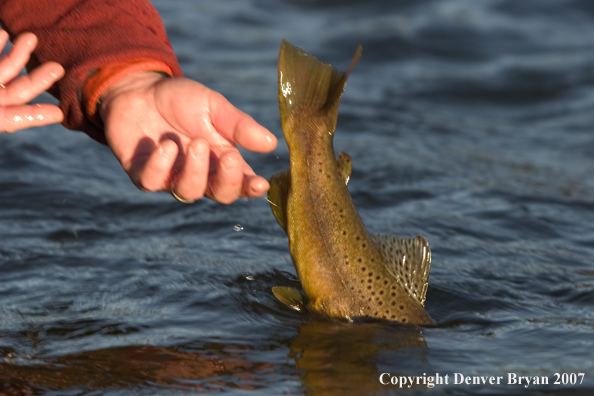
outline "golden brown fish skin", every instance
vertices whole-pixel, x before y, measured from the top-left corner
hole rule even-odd
[[[283,100],[298,101],[292,104],[290,112],[283,117],[283,130],[290,152],[290,187],[286,204],[287,224],[290,252],[311,308],[332,316],[349,318],[367,316],[423,325],[434,324],[422,305],[411,297],[386,270],[381,253],[361,220],[344,180],[339,171],[332,143],[335,126],[338,104],[348,73],[341,84],[336,84],[339,76],[330,79],[328,94],[322,97],[333,98],[336,103],[322,103],[310,100],[299,101],[301,81],[288,81],[292,90],[290,95],[279,86],[279,98],[283,114]],[[282,61],[287,51],[302,51],[283,41],[279,58],[279,84],[295,73],[282,69],[285,63],[289,67],[295,67],[295,63]],[[331,66],[318,61],[321,67],[327,68]],[[340,88],[340,95],[333,91]]]

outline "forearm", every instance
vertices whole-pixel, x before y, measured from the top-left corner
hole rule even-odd
[[[147,0],[113,0],[109,2],[99,1],[71,0],[50,1],[46,0],[5,0],[0,2],[0,22],[13,38],[20,33],[27,31],[35,33],[39,39],[39,44],[34,54],[34,61],[30,66],[49,61],[59,62],[65,69],[67,74],[49,92],[59,99],[65,118],[63,123],[67,128],[82,130],[98,141],[105,142],[102,128],[95,125],[87,118],[80,97],[83,85],[91,73],[107,65],[137,59],[153,59],[167,64],[171,68],[173,76],[181,76],[182,72],[167,38],[163,24],[157,12]]]

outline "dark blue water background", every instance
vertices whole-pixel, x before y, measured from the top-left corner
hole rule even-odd
[[[352,75],[341,106],[334,147],[350,152],[355,167],[349,189],[369,230],[412,236],[422,232],[428,239],[434,254],[426,306],[439,327],[422,329],[374,323],[352,324],[320,320],[282,306],[271,294],[272,285],[297,285],[285,237],[263,198],[224,206],[204,200],[192,205],[181,205],[166,194],[145,194],[135,189],[108,150],[80,134],[55,126],[0,135],[0,395],[165,395],[209,392],[235,395],[490,394],[592,394],[594,384],[594,2],[583,0],[481,0],[217,1],[155,0],[186,75],[219,91],[281,138],[277,152],[265,155],[245,154],[256,171],[268,177],[288,166],[288,152],[281,134],[276,93],[276,59],[282,38],[345,70],[357,44],[363,44],[363,56]],[[455,372],[468,376],[505,376],[510,374],[548,377],[549,385],[453,385]],[[379,384],[380,373],[416,376],[450,375],[450,384],[430,389],[422,385],[406,390]],[[554,385],[555,373],[586,373],[582,385]]]

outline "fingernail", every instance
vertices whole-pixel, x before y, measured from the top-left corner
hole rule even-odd
[[[164,157],[162,158],[169,159],[170,157],[170,155],[166,152],[162,146],[159,146],[159,150],[160,154]]]
[[[233,156],[229,155],[227,157],[226,155],[226,159],[225,163],[228,165],[231,165],[235,164],[236,160]]]
[[[259,184],[253,185],[251,187],[251,191],[255,193],[260,191],[264,188],[263,187],[262,183],[257,183]]]

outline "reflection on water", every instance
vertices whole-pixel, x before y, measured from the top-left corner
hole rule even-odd
[[[180,352],[173,348],[146,346],[134,346],[71,354],[52,359],[45,359],[43,364],[21,365],[16,366],[4,363],[0,365],[0,375],[4,378],[12,378],[9,387],[0,388],[1,394],[30,394],[34,392],[67,389],[78,392],[85,392],[115,388],[127,388],[152,384],[169,386],[173,389],[192,389],[213,391],[236,388],[250,390],[262,389],[263,385],[256,380],[258,376],[274,372],[274,365],[263,363],[252,363],[245,359],[253,347],[241,346],[208,345],[202,354]]]
[[[427,366],[425,353],[426,346],[420,327],[380,323],[364,323],[350,324],[325,321],[313,321],[299,327],[299,334],[290,344],[290,356],[294,358],[307,394],[314,395],[355,395],[376,394],[387,390],[379,381],[380,371],[379,364],[384,360],[406,362],[399,367],[391,365],[390,372],[395,375],[410,372],[412,368]]]
[[[215,343],[208,343],[200,347],[192,345],[167,348],[147,345],[115,348],[70,354],[53,358],[35,360],[29,363],[13,364],[9,354],[0,365],[0,376],[6,383],[0,386],[0,395],[21,395],[66,389],[77,394],[91,392],[95,390],[122,389],[152,386],[166,386],[170,390],[217,391],[236,389],[257,391],[265,388],[267,382],[273,382],[286,368],[278,364],[252,361],[254,345],[227,345]],[[342,321],[324,320],[313,320],[299,326],[298,334],[293,340],[287,340],[290,352],[287,357],[295,363],[291,371],[297,373],[301,379],[305,392],[311,395],[354,395],[383,393],[387,389],[379,381],[381,360],[402,361],[400,367],[391,366],[391,375],[410,373],[412,368],[427,367],[426,346],[420,327],[378,322],[350,324]]]

